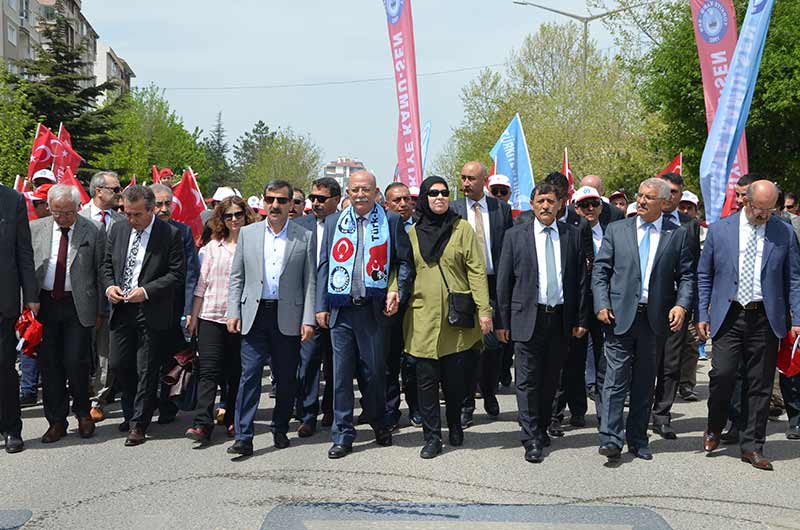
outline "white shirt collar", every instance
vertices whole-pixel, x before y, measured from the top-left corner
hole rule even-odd
[[[545,228],[552,227],[556,233],[557,231],[557,221],[555,221],[549,225],[545,225],[538,220],[538,218],[534,217],[534,228],[536,233],[544,233]]]
[[[61,229],[54,219],[53,224],[53,233],[56,234],[60,234]],[[74,222],[73,225],[70,226],[68,232],[68,236],[74,230],[75,224]]]
[[[654,221],[651,224],[655,227],[656,231],[661,232],[662,226],[663,216],[664,215],[660,216]],[[641,229],[645,223],[641,217],[642,216],[637,216],[637,229]]]
[[[740,228],[744,227],[745,225],[749,225],[753,226],[756,230],[758,232],[761,230],[765,229],[765,225],[752,225],[747,218],[743,208],[739,215],[740,219],[739,220],[739,224]]]
[[[485,193],[479,201],[475,201],[468,197],[467,198],[467,204],[469,208],[470,209],[474,209],[474,206],[476,202],[480,205],[482,211],[487,211],[488,213],[488,208],[487,203],[486,196]]]
[[[288,230],[289,220],[287,220],[279,233],[274,233],[268,221],[265,221],[266,229],[269,234],[276,238],[280,238],[286,235]]]
[[[143,235],[145,234],[149,236],[152,230],[152,228],[155,222],[156,216],[156,215],[154,211],[151,221],[147,227],[143,230]],[[135,228],[132,232],[136,232]]]

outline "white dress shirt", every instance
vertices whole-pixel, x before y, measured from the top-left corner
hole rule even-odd
[[[663,216],[659,216],[656,220],[652,222],[653,228],[650,228],[650,241],[649,256],[645,274],[645,278],[643,278],[642,291],[640,302],[644,304],[648,302],[649,290],[649,286],[653,264],[660,238],[660,234],[662,227]],[[646,224],[639,215],[637,217],[637,241],[640,246],[645,234],[643,226]]]
[[[672,221],[677,227],[681,227],[681,223],[679,215],[677,210],[675,210],[671,211],[673,212],[667,213],[666,212],[662,214],[662,219],[664,215],[670,216]]]
[[[761,282],[761,274],[765,233],[765,225],[758,225],[756,228],[756,254],[754,268],[753,289],[751,302],[762,302],[763,298]],[[743,280],[741,276],[743,269],[747,243],[750,236],[752,228],[743,210],[739,217],[739,251],[738,258],[739,286],[741,286]]]
[[[546,252],[546,244],[547,234],[545,231],[546,226],[541,223],[538,219],[534,218],[534,231],[536,250],[538,269],[538,303],[547,305],[547,275]],[[553,229],[550,235],[552,240],[555,258],[556,276],[558,283],[557,292],[558,304],[563,304],[564,299],[563,292],[560,240],[557,223],[555,222],[550,225]]]
[[[91,219],[103,225],[102,218],[102,214],[104,211],[99,208],[95,205],[94,201],[89,203]],[[111,212],[106,209],[105,222],[105,228],[108,228],[111,217]]]
[[[413,217],[408,217],[410,218],[403,222],[405,231],[408,234],[412,228],[414,224],[414,222]]]
[[[320,220],[318,219],[316,222],[316,238],[317,264],[319,264],[321,256],[320,255],[321,245],[323,241],[325,221],[324,219]]]
[[[265,300],[279,300],[279,283],[286,245],[288,238],[288,219],[280,232],[275,234],[267,221],[265,225],[264,257],[263,260],[264,268],[263,277],[264,279],[261,298]]]
[[[149,240],[155,220],[155,214],[153,214],[150,224],[144,229],[140,241],[133,272],[132,286],[136,287],[140,286],[139,280],[146,251]],[[125,263],[124,261],[123,268],[127,263],[127,257],[130,252],[136,237],[136,230],[132,228],[129,240]]]
[[[488,208],[485,194],[477,203],[480,207],[482,215],[482,220],[484,231],[486,263],[486,270],[488,275],[494,274],[494,270],[491,249],[491,234]],[[467,219],[474,231],[475,227],[475,213],[474,209],[475,201],[468,197],[466,198],[467,212]]]
[[[58,253],[60,246],[61,239],[63,236],[60,228],[57,223],[53,222],[53,231],[50,255],[42,288],[48,291],[52,291],[54,287],[55,274],[57,263]],[[72,251],[71,244],[71,239],[74,233],[74,225],[69,228],[67,237],[68,239],[68,247],[67,260],[69,259],[69,255]],[[65,292],[72,292],[69,270],[66,271],[64,288]]]
[[[592,227],[592,236],[595,255],[597,254],[600,249],[602,245],[603,235],[602,225],[598,222]]]

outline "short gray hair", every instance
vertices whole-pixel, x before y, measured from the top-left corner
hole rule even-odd
[[[152,190],[145,186],[137,185],[127,187],[123,193],[123,197],[127,202],[132,203],[138,202],[144,199],[147,210],[152,211],[155,206],[155,196]]]
[[[95,196],[97,187],[105,186],[105,178],[108,177],[116,178],[119,182],[119,177],[117,173],[111,171],[103,170],[105,171],[100,171],[94,174],[90,181],[89,186],[89,192],[91,197]]]
[[[159,192],[164,192],[169,194],[170,198],[174,197],[173,196],[173,192],[170,187],[160,183],[152,183],[149,187],[153,192],[155,194]]]
[[[652,188],[657,190],[657,198],[659,199],[666,200],[670,198],[671,192],[670,188],[667,182],[660,178],[649,178],[640,183],[640,188],[643,187]]]
[[[81,196],[79,191],[74,185],[58,184],[52,186],[48,192],[47,200],[48,202],[48,206],[52,206],[52,202],[59,199],[67,198],[73,201],[77,209],[81,207]]]

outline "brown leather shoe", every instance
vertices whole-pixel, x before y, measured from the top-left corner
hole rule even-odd
[[[310,437],[314,434],[315,430],[313,426],[307,423],[302,423],[297,431],[298,436],[302,438]]]
[[[95,430],[95,423],[91,417],[82,417],[78,419],[78,429],[79,435],[83,438],[89,438],[94,434]]]
[[[126,439],[125,444],[126,447],[138,446],[145,442],[145,434],[140,428],[136,427],[131,427],[130,431]]]
[[[41,439],[42,443],[53,443],[58,441],[66,435],[66,426],[61,423],[51,425]]]
[[[761,470],[765,470],[772,471],[773,467],[770,461],[759,452],[755,451],[753,452],[742,452],[741,461],[749,463],[755,468]]]
[[[703,439],[703,447],[706,452],[711,452],[719,446],[720,442],[720,434],[708,431],[705,431]]]
[[[104,421],[106,418],[103,409],[100,407],[92,407],[90,411],[90,417],[92,421],[96,423]]]
[[[331,427],[333,422],[333,415],[328,413],[324,413],[322,418],[321,421],[321,425],[324,427]]]

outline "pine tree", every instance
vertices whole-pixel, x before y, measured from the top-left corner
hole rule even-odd
[[[241,179],[244,177],[244,173],[248,167],[252,166],[256,161],[260,152],[275,141],[276,135],[276,131],[271,131],[267,125],[260,119],[254,126],[252,130],[243,134],[237,141],[233,148],[233,163],[234,169]]]
[[[230,149],[226,140],[225,131],[222,121],[222,111],[218,112],[216,123],[214,127],[203,141],[203,146],[205,151],[207,163],[209,167],[208,189],[214,191],[218,186],[233,185],[232,173],[227,157]]]
[[[89,47],[89,41],[87,37],[73,45],[69,43],[70,25],[63,3],[58,0],[54,18],[42,21],[42,40],[45,45],[35,44],[35,58],[13,61],[22,73],[11,77],[11,82],[20,90],[24,92],[35,116],[57,134],[60,122],[71,132],[74,149],[87,160],[89,167],[96,157],[109,151],[113,141],[108,133],[115,127],[115,115],[119,105],[119,98],[111,98],[102,106],[98,106],[96,99],[107,91],[112,91],[118,87],[112,80],[95,86],[93,63],[84,59]]]

